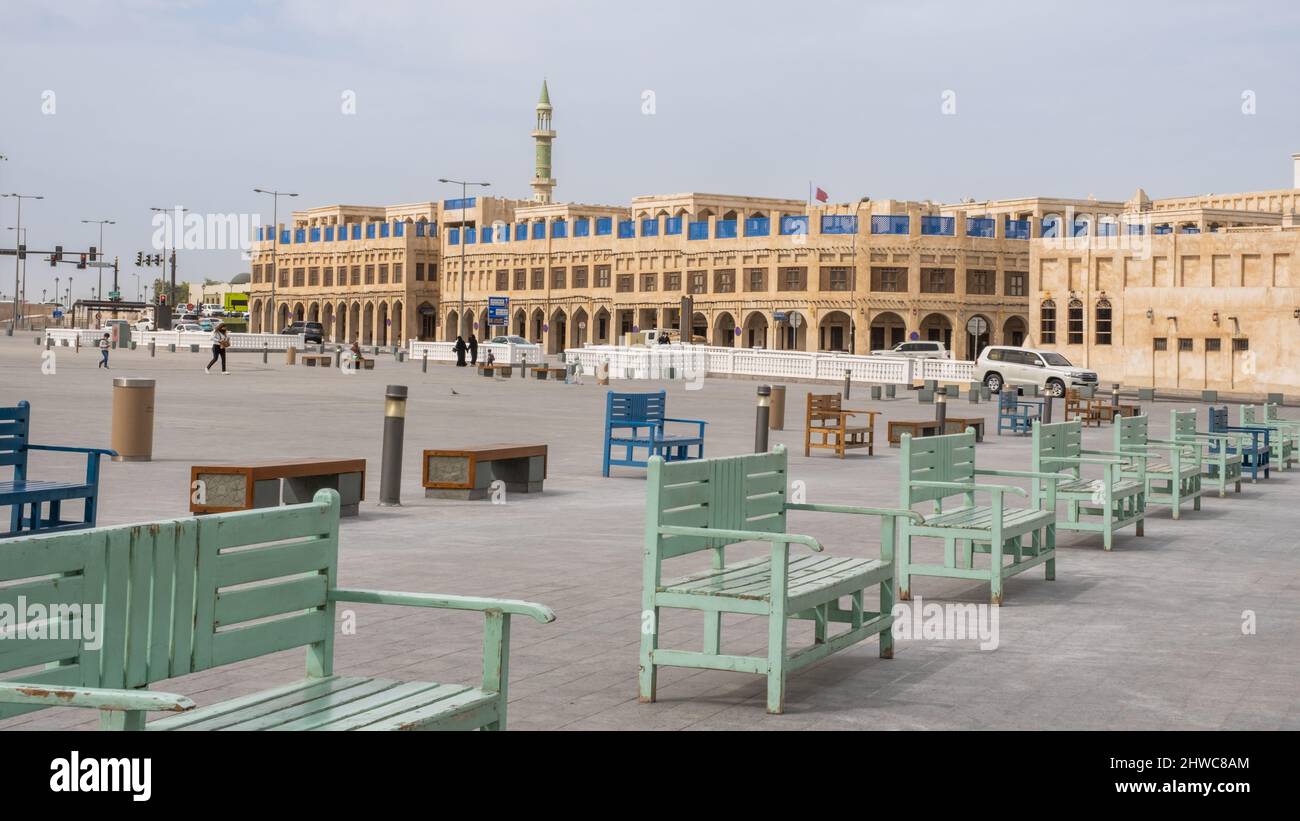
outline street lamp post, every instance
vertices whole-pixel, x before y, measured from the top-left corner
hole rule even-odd
[[[171,277],[169,292],[169,297],[171,301],[171,309],[176,311],[176,261],[177,237],[182,226],[173,226],[172,232]],[[177,205],[174,209],[169,209],[154,207],[150,210],[156,213],[169,213],[173,211],[183,216],[189,209]],[[164,259],[163,281],[167,282],[166,267],[167,261]],[[164,243],[164,253],[167,251]]]
[[[459,309],[458,315],[459,319],[459,324],[463,329],[465,322],[465,284],[466,280],[465,271],[466,220],[467,200],[467,187],[473,185],[487,188],[491,184],[487,182],[473,182],[453,180],[445,178],[439,178],[439,183],[450,184],[459,184],[462,188],[461,206],[462,214],[459,242],[461,247],[459,271],[460,288]]]
[[[273,320],[270,333],[277,333],[278,317],[278,307],[276,303],[276,293],[278,281],[278,269],[277,262],[279,229],[278,222],[278,200],[279,196],[298,197],[297,193],[284,192],[259,188],[254,188],[255,193],[271,195],[273,199],[273,216],[272,231],[273,235],[271,269],[271,304]]]
[[[97,254],[101,259],[107,257],[104,253],[103,240],[103,228],[105,224],[115,224],[115,220],[81,220],[83,224],[99,224],[99,245],[97,248]],[[99,268],[98,290],[102,297],[103,292],[102,283],[102,277],[103,267]],[[92,260],[97,262],[99,260]]]
[[[8,336],[12,336],[19,316],[19,261],[23,254],[15,253],[15,277],[14,310],[7,333]],[[23,199],[43,199],[43,195],[26,195],[15,193],[1,194],[4,197],[12,197],[17,199],[17,219],[16,223],[18,243],[21,246],[21,205]]]

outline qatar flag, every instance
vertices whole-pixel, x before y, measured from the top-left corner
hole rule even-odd
[[[815,197],[817,201],[822,202],[827,202],[829,197],[825,191],[818,187],[816,190]]]

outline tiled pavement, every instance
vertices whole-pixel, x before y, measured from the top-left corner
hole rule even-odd
[[[1046,583],[1039,568],[1008,581],[997,650],[981,651],[974,641],[901,640],[893,660],[878,659],[874,640],[857,645],[791,677],[785,716],[765,715],[763,680],[742,674],[663,669],[659,704],[636,703],[643,472],[615,468],[616,478],[600,478],[599,446],[605,388],[521,380],[491,381],[454,367],[380,360],[375,371],[350,375],[262,362],[259,355],[232,355],[232,376],[204,375],[201,355],[115,351],[112,372],[96,371],[94,352],[58,350],[56,374],[42,375],[38,347],[21,335],[0,340],[0,405],[28,398],[35,410],[33,442],[108,445],[111,419],[111,376],[150,376],[158,379],[154,462],[105,464],[100,523],[115,524],[186,515],[188,468],[194,462],[308,456],[366,457],[370,480],[361,517],[342,523],[340,581],[347,586],[524,598],[552,606],[559,620],[546,626],[517,617],[512,643],[510,725],[514,729],[1300,728],[1300,469],[1280,474],[1227,499],[1211,496],[1176,523],[1163,511],[1152,515],[1142,540],[1127,531],[1107,555],[1094,535],[1062,534],[1056,582]],[[336,669],[343,673],[473,683],[480,673],[482,619],[470,613],[356,606],[357,633],[337,637]],[[425,499],[419,486],[419,449],[499,441],[547,442],[551,449],[545,494],[511,496],[505,505]],[[772,435],[791,449],[791,477],[805,481],[809,501],[889,505],[897,502],[898,451],[887,447],[839,460],[825,453],[804,459],[801,448],[803,395],[814,386],[790,383],[785,431]],[[709,454],[737,454],[753,447],[755,381],[716,379],[694,392],[668,384],[671,415],[707,419]],[[206,704],[292,680],[302,672],[302,651],[290,651],[156,685]],[[377,507],[384,385],[409,385],[403,508]],[[793,528],[818,535],[831,553],[878,554],[878,531],[849,517],[794,513]],[[987,585],[921,577],[913,590],[929,602],[986,602]],[[1028,469],[1028,440],[992,434],[977,450],[983,466]],[[731,652],[761,652],[766,640],[761,620],[733,617],[724,627],[724,646]],[[0,728],[93,727],[95,717],[70,709],[44,711],[0,724]],[[698,616],[667,614],[663,646],[697,647],[703,633]],[[881,411],[880,440],[888,418],[923,418],[934,412],[908,396],[891,402],[851,401]],[[72,474],[80,460],[42,454],[36,476]],[[993,415],[994,405],[959,399],[952,415]],[[1167,430],[1171,402],[1149,408],[1157,435]],[[1087,432],[1090,445],[1108,448],[1111,428]],[[1242,635],[1244,610],[1257,613],[1257,634]],[[699,566],[694,556],[677,561],[683,574]]]

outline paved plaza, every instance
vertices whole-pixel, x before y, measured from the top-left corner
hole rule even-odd
[[[1056,582],[1036,568],[1008,580],[997,649],[982,651],[976,641],[900,640],[892,660],[878,659],[876,641],[866,641],[790,677],[784,716],[764,713],[764,678],[747,674],[663,668],[657,704],[637,703],[645,471],[618,467],[608,480],[599,475],[605,387],[519,379],[487,380],[466,369],[379,357],[374,371],[349,374],[284,364],[282,353],[264,365],[259,354],[232,354],[230,376],[203,373],[204,354],[115,351],[111,371],[96,370],[97,351],[56,349],[56,373],[45,374],[31,334],[0,338],[0,406],[26,399],[33,404],[32,442],[109,447],[112,376],[152,377],[158,380],[153,462],[104,464],[100,525],[186,516],[191,464],[301,457],[363,457],[369,462],[362,514],[341,523],[340,586],[517,598],[545,603],[558,615],[551,625],[517,617],[512,626],[510,729],[1300,729],[1300,468],[1221,499],[1213,493],[1175,522],[1164,508],[1151,511],[1143,539],[1126,529],[1106,554],[1099,535],[1059,532]],[[335,672],[426,681],[476,682],[482,663],[482,617],[473,613],[355,605],[356,632],[337,636]],[[790,478],[806,483],[808,502],[897,506],[900,452],[883,444],[887,420],[930,418],[935,410],[906,390],[894,401],[871,402],[857,385],[850,406],[879,410],[876,455],[801,455],[804,395],[838,386],[789,384],[785,428],[771,437],[790,448]],[[550,451],[545,493],[509,496],[504,504],[423,498],[419,451],[496,442],[546,443]],[[708,420],[706,456],[752,451],[757,381],[709,379],[696,391],[680,383],[614,382],[615,390],[668,389],[669,415]],[[188,695],[201,706],[296,680],[303,672],[303,650],[294,650],[166,682],[157,688]],[[378,507],[385,385],[409,385],[401,508]],[[790,530],[816,536],[832,555],[879,556],[878,529],[853,517],[793,512]],[[995,435],[996,403],[969,404],[965,396],[951,404],[950,415],[990,418],[979,466],[1029,470],[1029,438]],[[988,602],[988,584],[916,576],[912,592],[928,602]],[[757,617],[732,617],[724,623],[723,652],[764,654],[767,622]],[[91,711],[54,708],[0,723],[0,728],[94,727]],[[698,650],[703,634],[701,617],[668,611],[661,646]],[[79,476],[83,457],[36,454],[33,477]],[[1170,409],[1192,407],[1164,401],[1147,406],[1155,437],[1168,432]],[[1086,447],[1110,448],[1111,426],[1086,431]],[[704,553],[676,560],[676,576],[708,566]],[[811,623],[801,621],[791,630],[792,646],[812,641]],[[1245,610],[1256,614],[1255,634],[1244,635]],[[927,540],[920,555],[938,557],[942,547]],[[764,548],[746,545],[728,556],[757,555]]]

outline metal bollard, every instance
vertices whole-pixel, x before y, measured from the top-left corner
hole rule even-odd
[[[269,346],[265,343],[264,343],[262,352],[263,356],[263,363],[266,364],[268,363],[268,358]]]
[[[520,377],[526,379],[527,361],[526,355],[521,355],[520,368]]]
[[[755,441],[754,449],[756,453],[768,452],[769,447],[768,434],[770,418],[770,402],[771,388],[767,385],[760,385],[757,389],[757,399]]]
[[[846,368],[844,372],[843,399],[846,400],[850,399],[851,381],[851,370]]]
[[[1042,420],[1043,424],[1052,424],[1052,411],[1054,399],[1053,393],[1049,391],[1044,393],[1043,400],[1043,405]]]
[[[401,478],[404,425],[408,388],[402,385],[387,385],[385,395],[384,426],[381,471],[380,506],[400,506]]]
[[[885,385],[885,397],[888,399],[892,399],[896,398],[896,387],[893,383]]]
[[[872,400],[880,400],[882,397],[882,387],[879,385],[873,385],[870,389],[870,395]]]
[[[426,349],[423,354],[422,369],[422,373],[427,373],[428,359],[428,352]]]
[[[1111,402],[1113,408],[1118,409],[1120,402],[1120,383],[1112,383]]]
[[[937,435],[944,435],[945,431],[947,406],[947,388],[941,386],[936,389],[934,398],[937,429]]]
[[[168,346],[169,353],[175,353],[176,351],[176,344],[174,343],[169,343]]]

